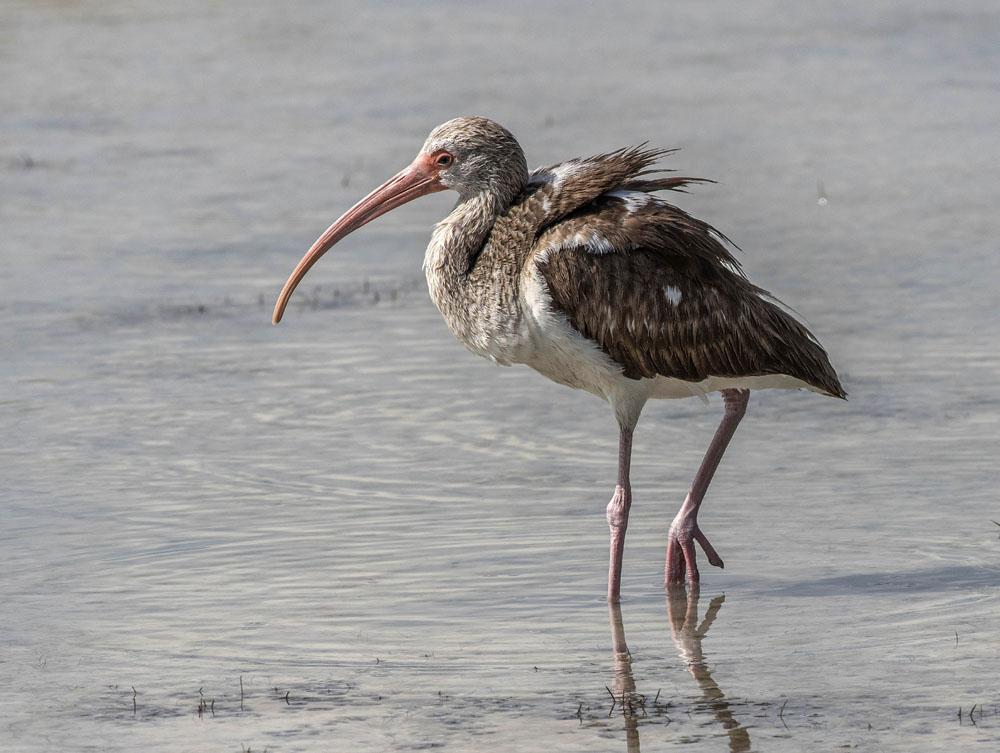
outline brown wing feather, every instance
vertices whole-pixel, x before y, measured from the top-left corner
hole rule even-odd
[[[653,149],[642,146],[630,147],[591,157],[571,160],[555,165],[536,169],[530,176],[527,192],[508,212],[530,214],[535,220],[539,229],[554,223],[605,193],[657,171],[649,169],[658,159],[676,151],[672,149]],[[660,179],[642,182],[653,183],[671,179]],[[660,190],[654,188],[641,190]]]
[[[540,235],[533,259],[547,284],[554,305],[580,333],[596,342],[632,378],[663,376],[698,382],[711,376],[730,377],[788,374],[839,398],[846,396],[823,348],[802,324],[766,298],[767,294],[744,278],[737,262],[712,227],[659,200],[630,210],[623,200],[603,196]]]

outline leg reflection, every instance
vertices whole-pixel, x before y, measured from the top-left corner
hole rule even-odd
[[[612,710],[619,709],[623,715],[625,724],[627,749],[628,753],[639,753],[638,718],[644,713],[641,702],[636,693],[636,686],[631,665],[631,655],[626,644],[621,611],[619,603],[609,603],[609,620],[612,637],[614,671],[610,688],[615,699],[615,705]]]
[[[697,682],[708,707],[713,711],[715,717],[724,728],[729,736],[729,748],[732,753],[744,753],[751,750],[751,742],[748,730],[742,727],[735,718],[723,692],[713,678],[706,662],[702,647],[702,641],[719,613],[725,597],[720,595],[711,600],[703,620],[698,622],[699,591],[695,586],[689,593],[682,587],[668,589],[667,608],[672,638],[680,656]]]

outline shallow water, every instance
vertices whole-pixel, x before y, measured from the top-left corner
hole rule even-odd
[[[702,4],[692,8],[434,4],[402,10],[379,4],[360,10],[327,3],[215,5],[6,2],[0,13],[0,161],[2,418],[0,516],[0,750],[639,750],[994,750],[1000,740],[1000,561],[998,480],[1000,276],[996,124],[1000,119],[1000,18],[990,2],[931,12],[892,2],[852,11],[838,6]],[[340,210],[409,160],[433,124],[472,111],[496,117],[519,135],[533,165],[646,140],[685,148],[672,162],[683,171],[722,180],[679,201],[738,240],[750,275],[801,311],[830,350],[852,399],[847,404],[803,394],[757,393],[705,505],[702,522],[728,563],[725,571],[705,569],[701,601],[668,604],[660,589],[664,534],[720,415],[719,401],[651,404],[638,429],[621,616],[604,604],[607,534],[603,511],[614,482],[616,434],[607,406],[519,369],[498,369],[461,351],[428,301],[418,267],[429,228],[450,206],[444,195],[418,201],[354,235],[311,273],[280,328],[268,325],[274,294],[304,249]]]

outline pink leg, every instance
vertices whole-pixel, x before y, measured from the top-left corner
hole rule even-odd
[[[633,429],[620,427],[618,480],[614,495],[607,507],[607,518],[610,529],[610,555],[607,598],[610,603],[618,603],[620,599],[620,585],[624,544],[631,501],[631,491],[629,477]]]
[[[711,564],[721,568],[725,566],[723,561],[699,527],[697,521],[697,514],[709,485],[725,451],[738,425],[745,414],[749,398],[749,390],[730,389],[722,391],[725,407],[725,414],[713,438],[682,507],[674,519],[670,529],[666,553],[665,574],[665,587],[670,588],[683,584],[686,575],[688,583],[696,587],[699,580],[694,543],[696,540],[705,552]]]

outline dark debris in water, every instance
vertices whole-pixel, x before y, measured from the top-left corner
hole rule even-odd
[[[19,171],[29,171],[38,168],[44,168],[50,166],[47,162],[39,159],[27,153],[16,154],[18,155],[0,157],[0,169],[14,172]]]
[[[317,285],[307,290],[301,288],[297,290],[290,303],[289,308],[318,310],[337,308],[362,308],[394,303],[423,288],[423,279],[414,277],[405,280],[376,283],[366,280],[359,284],[327,286]],[[259,306],[268,306],[274,304],[262,295],[258,299]]]
[[[961,706],[958,708],[957,717],[959,724],[966,724],[978,727],[985,721],[993,722],[997,722],[1000,717],[1000,703],[992,703],[985,705],[980,702],[971,704],[973,705],[967,709]]]
[[[159,303],[141,303],[113,310],[79,313],[73,319],[80,330],[91,330],[113,327],[139,327],[155,323],[171,323],[251,316],[259,316],[262,322],[269,323],[271,310],[277,291],[261,292],[250,298],[228,295],[215,299],[199,301],[167,301]],[[423,289],[423,282],[417,278],[376,283],[370,281],[326,287],[316,286],[308,290],[298,290],[289,307],[298,313],[314,310],[345,309],[393,305]]]
[[[262,688],[256,683],[243,684],[243,675],[229,687],[201,687],[185,692],[158,693],[155,689],[134,688],[130,685],[109,686],[97,709],[79,708],[79,712],[103,721],[139,722],[175,719],[187,716],[206,721],[250,715],[257,717],[278,713],[334,711],[337,720],[363,720],[365,710],[390,705],[406,713],[421,712],[443,729],[460,728],[466,734],[487,734],[496,726],[498,717],[548,716],[557,721],[577,720],[580,726],[612,733],[623,726],[631,734],[648,725],[676,728],[693,741],[712,736],[727,735],[737,750],[748,750],[749,730],[769,726],[775,733],[820,724],[820,705],[809,700],[756,701],[719,696],[703,697],[668,697],[661,688],[647,694],[633,690],[613,690],[607,685],[584,696],[556,693],[519,697],[500,695],[458,695],[445,692],[415,694],[394,689],[381,692],[363,691],[353,682],[340,680],[313,681],[299,684],[269,683]],[[960,718],[977,723],[996,708],[978,704]]]
[[[264,690],[251,690],[244,686],[242,674],[232,688],[207,688],[203,685],[191,692],[174,692],[161,695],[154,690],[122,685],[108,686],[95,709],[80,708],[81,712],[95,719],[131,721],[170,719],[192,715],[202,719],[247,714],[265,714],[271,709],[285,708],[317,710],[342,708],[350,706],[372,706],[382,702],[385,696],[359,692],[353,683],[341,681],[318,682],[294,687],[272,686]]]
[[[822,699],[787,697],[771,700],[728,697],[714,689],[703,687],[704,695],[669,696],[661,687],[647,693],[605,685],[583,695],[553,692],[519,697],[487,694],[460,695],[443,691],[414,693],[397,687],[382,692],[362,691],[355,683],[343,680],[319,680],[302,683],[253,683],[243,684],[243,674],[228,687],[201,687],[183,692],[165,692],[126,685],[108,686],[96,709],[83,707],[77,711],[97,720],[139,723],[193,717],[204,722],[248,715],[258,718],[276,714],[313,714],[319,711],[330,711],[329,724],[366,721],[373,709],[392,708],[405,715],[420,714],[442,731],[456,730],[465,735],[489,735],[512,718],[547,717],[555,721],[575,720],[579,726],[610,738],[622,734],[637,741],[645,729],[668,729],[673,742],[696,742],[711,738],[727,738],[730,751],[751,751],[751,737],[762,733],[768,738],[786,738],[809,729],[824,728],[826,708]],[[952,717],[961,725],[994,727],[1000,719],[1000,702],[978,702],[958,708]],[[857,727],[871,732],[886,722],[886,708],[869,717],[856,718]]]

